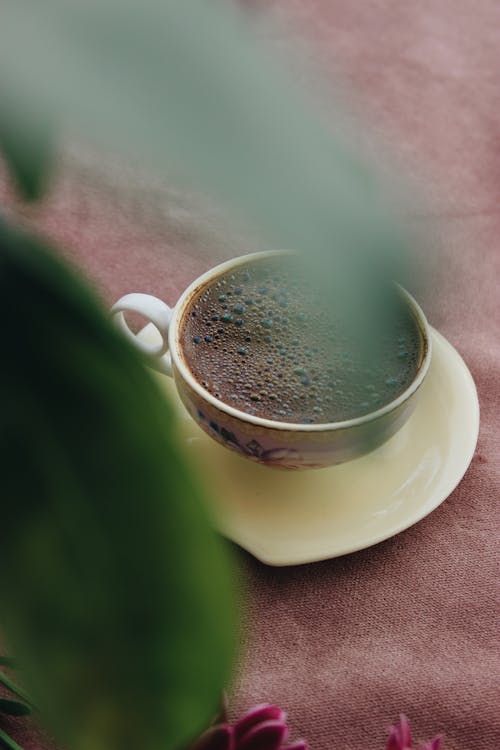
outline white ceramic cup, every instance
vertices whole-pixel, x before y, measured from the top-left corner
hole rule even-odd
[[[242,256],[220,264],[198,278],[187,288],[173,308],[157,298],[147,294],[133,293],[125,295],[114,304],[111,311],[125,334],[148,359],[150,365],[163,374],[173,376],[181,399],[195,421],[212,437],[226,447],[250,459],[269,466],[293,469],[319,468],[355,458],[377,447],[390,438],[404,424],[415,407],[418,391],[427,373],[431,358],[431,339],[428,323],[420,307],[409,293],[402,289],[401,294],[417,324],[421,339],[419,362],[414,378],[408,387],[393,400],[374,411],[359,417],[339,422],[305,424],[281,422],[248,414],[219,400],[198,382],[189,368],[183,353],[180,333],[184,316],[194,298],[200,291],[218,278],[242,265],[284,253],[280,251],[269,251]],[[153,323],[161,335],[161,344],[151,344],[142,340],[129,328],[125,316],[127,312],[139,313]]]

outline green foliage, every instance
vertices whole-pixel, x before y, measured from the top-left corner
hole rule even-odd
[[[4,155],[20,192],[26,200],[35,200],[41,197],[46,186],[53,158],[51,127],[48,122],[41,117],[40,111],[33,112],[25,108],[25,102],[20,101],[16,96],[8,96],[6,82],[2,81],[0,85],[0,100],[1,104],[0,125],[0,150]]]
[[[271,246],[305,250],[311,258],[329,259],[355,246],[380,250],[394,228],[384,220],[375,174],[331,131],[317,105],[266,48],[234,3],[202,0],[88,0],[74,4],[64,0],[4,0],[0,30],[0,68],[8,72],[19,108],[29,105],[51,115],[68,130],[148,163],[164,176],[180,173],[219,200]]]
[[[0,697],[0,714],[5,714],[13,716],[28,716],[31,712],[31,708],[25,703],[12,699],[4,698]]]
[[[0,684],[12,693],[23,699],[22,701],[12,698],[0,697],[0,716],[3,715],[19,717],[27,716],[32,713],[32,707],[31,700],[26,692],[19,686],[6,674],[0,671]],[[22,750],[15,741],[4,731],[0,729],[0,743],[6,746],[12,750]],[[0,656],[0,666],[6,666],[11,668],[15,668],[14,660],[9,657]]]
[[[6,747],[10,750],[23,750],[6,732],[0,729],[0,743]]]
[[[23,688],[18,685],[9,677],[4,673],[0,671],[0,684],[19,697],[24,701],[31,704],[31,700],[28,694]],[[8,664],[7,660],[2,660],[4,664],[7,661],[7,665]]]
[[[176,444],[174,416],[133,349],[113,327],[91,293],[75,274],[37,241],[0,222],[0,293],[9,318],[3,333],[4,354],[0,376],[2,422],[0,433],[2,520],[0,531],[0,593],[2,620],[10,644],[25,669],[26,682],[47,725],[73,750],[152,750],[179,747],[206,724],[216,708],[219,692],[227,679],[233,652],[235,619],[228,559],[206,516],[199,487]]]

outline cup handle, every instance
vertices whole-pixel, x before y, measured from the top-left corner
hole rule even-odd
[[[140,293],[130,293],[120,298],[111,308],[111,314],[117,321],[120,327],[125,334],[141,352],[149,357],[151,366],[159,372],[172,376],[172,368],[170,352],[168,350],[168,332],[173,313],[172,309],[162,301],[154,296]],[[129,328],[125,316],[125,312],[136,312],[148,319],[156,328],[161,336],[161,342],[155,345],[142,340]]]

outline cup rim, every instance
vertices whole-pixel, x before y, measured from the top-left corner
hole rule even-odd
[[[223,262],[215,266],[195,279],[180,296],[173,310],[173,315],[169,329],[169,348],[174,368],[198,395],[220,411],[245,422],[270,429],[309,433],[314,432],[339,431],[372,422],[393,411],[410,398],[420,387],[429,369],[432,353],[432,343],[429,324],[423,311],[412,295],[406,289],[396,282],[395,283],[405,298],[416,318],[423,341],[423,357],[414,378],[408,387],[394,399],[378,409],[361,416],[341,421],[306,424],[273,420],[253,415],[229,405],[214,396],[198,382],[189,368],[182,353],[180,341],[180,324],[187,306],[196,292],[212,280],[226,272],[252,261],[282,255],[294,254],[294,250],[268,250],[249,253]]]

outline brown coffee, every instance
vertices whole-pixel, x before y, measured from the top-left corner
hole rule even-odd
[[[417,324],[407,304],[398,296],[397,316],[392,316],[367,358],[366,350],[355,346],[326,301],[318,300],[318,294],[309,282],[297,273],[289,257],[267,257],[241,265],[213,280],[197,292],[186,309],[181,327],[181,345],[188,366],[197,381],[217,399],[246,413],[268,419],[291,423],[330,423],[358,417],[373,411],[390,402],[406,389],[413,381],[422,357],[422,338]]]

